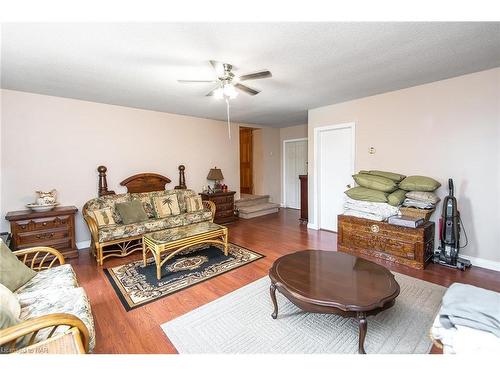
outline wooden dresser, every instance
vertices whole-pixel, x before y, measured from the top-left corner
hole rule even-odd
[[[434,222],[427,222],[419,228],[407,228],[386,223],[348,216],[338,215],[338,223],[337,250],[358,256],[373,257],[382,259],[405,265],[417,269],[423,269],[432,256],[434,251],[434,238],[435,226]]]
[[[208,194],[204,193],[200,193],[202,200],[212,201],[216,206],[216,210],[214,222],[218,224],[222,224],[232,222],[238,219],[237,218],[234,213],[234,199],[235,191],[230,191],[226,192],[219,192]]]
[[[74,217],[78,209],[73,206],[68,206],[64,207],[57,207],[50,211],[44,212],[36,212],[27,210],[8,212],[5,218],[10,222],[12,237],[11,249],[14,250],[38,246],[49,246],[57,249],[67,258],[78,257],[78,252],[76,247],[75,234],[75,222]]]
[[[299,219],[301,223],[307,223],[308,221],[308,175],[299,175],[300,185],[300,219]]]

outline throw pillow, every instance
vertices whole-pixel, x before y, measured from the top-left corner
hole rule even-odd
[[[180,213],[180,209],[177,197],[177,194],[173,193],[174,194],[169,194],[161,196],[155,197],[153,199],[153,203],[157,218],[163,218],[168,216],[179,215]]]
[[[0,296],[1,306],[10,312],[13,317],[19,318],[21,310],[20,304],[17,298],[12,291],[2,284],[0,284]],[[7,328],[5,327],[0,327],[1,328]]]
[[[384,177],[367,174],[358,174],[352,176],[358,185],[369,189],[378,190],[384,192],[394,192],[397,188],[397,184],[392,180]]]
[[[409,191],[421,191],[430,192],[434,191],[442,185],[439,182],[429,177],[421,176],[409,176],[404,179],[399,185],[401,189]]]
[[[111,208],[107,207],[107,208],[100,209],[92,211],[95,219],[97,223],[98,227],[106,226],[115,224],[115,222]]]
[[[117,203],[115,206],[124,224],[130,224],[144,221],[148,220],[148,216],[144,210],[142,202],[139,200],[133,200],[129,202]]]
[[[440,199],[436,194],[432,192],[418,191],[411,191],[407,193],[406,192],[406,197],[410,198],[411,199],[421,201],[423,202],[435,204],[440,201]]]
[[[365,201],[376,202],[387,203],[387,198],[388,194],[384,192],[376,190],[369,189],[364,187],[355,187],[345,191],[346,196],[347,195],[352,199]]]
[[[186,197],[185,200],[186,204],[187,212],[194,212],[198,211],[203,210],[203,205],[202,200],[200,196],[194,196],[192,197]]]
[[[0,240],[0,283],[13,292],[22,286],[34,277],[37,273],[28,267],[15,256],[2,240]]]
[[[405,199],[406,193],[407,193],[405,190],[399,189],[392,193],[387,197],[388,201],[389,204],[393,206],[398,206],[402,204]]]
[[[154,210],[153,206],[151,202],[151,197],[150,193],[134,193],[132,194],[131,195],[132,199],[137,199],[141,201],[143,206],[143,208],[149,218],[153,218],[155,217]]]
[[[396,173],[383,171],[375,170],[372,170],[368,171],[361,171],[358,173],[362,173],[379,176],[391,179],[392,180],[397,183],[398,183],[404,179],[407,176]]]

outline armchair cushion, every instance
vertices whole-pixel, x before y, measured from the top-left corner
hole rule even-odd
[[[91,352],[95,345],[95,332],[93,318],[88,298],[83,288],[56,288],[51,290],[41,290],[37,293],[31,293],[28,299],[26,294],[21,303],[21,310],[20,319],[24,320],[42,316],[53,313],[68,313],[76,316],[84,323],[89,332],[89,348]],[[36,338],[36,342],[41,341],[47,338],[52,328],[48,328],[40,331]],[[60,326],[55,333],[63,333],[67,328]],[[61,267],[56,267],[55,270]]]
[[[5,244],[1,239],[0,241],[0,283],[7,287],[9,290],[14,291],[25,284],[30,280],[35,277],[36,273],[19,260]]]
[[[25,303],[24,300],[29,299],[41,291],[48,291],[57,289],[74,288],[78,287],[76,276],[70,264],[66,264],[37,272],[36,276],[29,281],[24,285],[15,291],[16,294],[21,304]]]

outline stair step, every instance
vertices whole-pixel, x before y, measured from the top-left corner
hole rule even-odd
[[[259,204],[263,204],[268,203],[269,199],[269,195],[255,195],[243,194],[241,199],[235,201],[235,206],[239,208],[240,207],[245,207],[254,205]]]
[[[271,203],[262,203],[249,206],[244,206],[239,208],[239,217],[244,219],[248,219],[269,214],[275,213],[279,211],[279,204]]]

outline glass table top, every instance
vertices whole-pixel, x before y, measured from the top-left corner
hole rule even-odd
[[[170,242],[184,239],[198,235],[207,233],[223,229],[226,227],[210,222],[202,222],[200,223],[192,224],[163,230],[144,234],[144,237],[159,244],[169,243]]]

